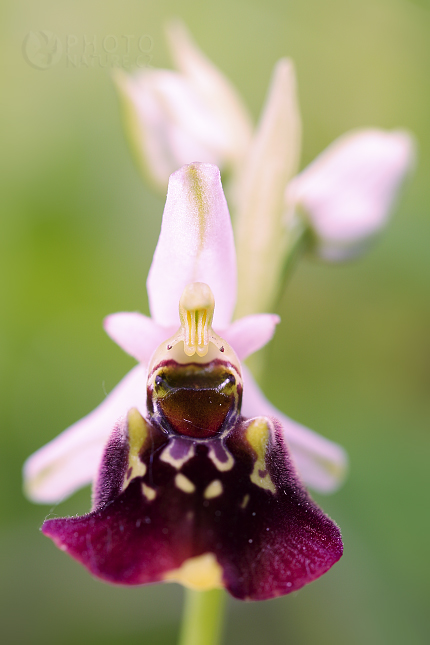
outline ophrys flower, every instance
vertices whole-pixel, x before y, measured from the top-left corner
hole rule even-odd
[[[155,349],[178,328],[178,304],[185,286],[196,281],[207,283],[213,292],[216,304],[213,327],[234,349],[240,361],[266,344],[272,336],[279,317],[272,314],[255,314],[231,322],[236,300],[236,262],[232,227],[217,168],[206,164],[193,164],[175,173],[171,178],[160,236],[147,282],[151,319],[139,313],[118,313],[107,317],[104,328],[116,342],[139,362],[97,409],[71,427],[28,459],[24,471],[27,493],[35,502],[54,503],[62,500],[77,489],[94,481],[105,444],[116,420],[130,408],[135,406],[144,416],[146,408],[146,381],[148,364]],[[266,400],[247,369],[242,365],[242,374],[245,384],[242,412],[247,418],[260,415],[273,416],[280,420],[294,460],[304,482],[317,490],[328,492],[336,488],[343,478],[346,467],[346,457],[342,448],[286,417]]]
[[[342,542],[336,525],[322,513],[303,488],[289,453],[288,436],[300,470],[322,488],[332,487],[345,464],[343,450],[305,430],[301,437],[299,427],[265,416],[266,404],[239,360],[266,343],[279,319],[265,313],[230,322],[235,303],[236,280],[234,246],[229,216],[216,166],[193,164],[172,174],[160,238],[147,282],[153,320],[137,314],[118,314],[107,319],[107,330],[128,351],[145,363],[128,376],[102,408],[34,455],[26,464],[29,492],[40,501],[57,500],[96,474],[92,512],[84,517],[47,520],[42,530],[96,575],[116,583],[135,584],[172,579],[200,589],[224,586],[238,598],[264,599],[295,590],[324,573],[342,554]],[[123,418],[107,423],[112,413]],[[259,414],[246,411],[262,405]]]

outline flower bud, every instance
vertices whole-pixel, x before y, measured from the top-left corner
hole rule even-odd
[[[294,210],[305,219],[314,237],[314,251],[320,258],[330,261],[342,261],[356,256],[364,250],[370,240],[385,226],[403,180],[413,165],[415,155],[413,138],[406,132],[398,130],[390,132],[374,129],[367,129],[348,133],[339,138],[321,154],[301,173],[288,184],[286,192],[287,212]]]

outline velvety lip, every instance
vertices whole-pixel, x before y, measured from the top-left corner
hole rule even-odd
[[[204,442],[189,442],[189,451],[180,456],[166,452],[174,438],[170,438],[157,427],[142,419],[145,429],[144,439],[139,455],[141,474],[127,481],[131,451],[126,431],[117,430],[107,448],[96,493],[94,510],[86,516],[46,520],[42,528],[44,533],[98,577],[117,584],[136,585],[164,580],[192,559],[208,554],[220,569],[222,583],[231,594],[240,599],[262,600],[294,591],[322,575],[341,557],[343,547],[339,529],[311,499],[299,480],[291,463],[277,422],[261,417],[257,420],[242,420],[235,423],[225,438],[215,437]],[[227,452],[227,461],[217,460],[218,446]]]

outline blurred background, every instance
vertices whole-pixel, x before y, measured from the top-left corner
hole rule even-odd
[[[145,282],[159,231],[164,201],[143,184],[125,142],[110,67],[66,64],[65,52],[69,36],[79,39],[75,51],[82,51],[84,36],[101,42],[106,35],[146,35],[151,66],[170,66],[162,31],[165,19],[178,15],[184,19],[200,46],[237,86],[257,120],[275,61],[289,54],[296,62],[304,129],[303,166],[344,131],[361,126],[404,127],[415,133],[419,143],[419,167],[403,193],[387,233],[365,257],[354,263],[335,267],[302,260],[279,306],[282,322],[269,349],[263,388],[271,391],[272,401],[288,415],[345,446],[350,456],[350,475],[344,487],[332,497],[314,496],[343,529],[346,555],[327,575],[293,595],[255,605],[229,600],[225,644],[414,645],[428,643],[429,634],[430,287],[430,2],[398,0],[218,0],[214,3],[128,0],[2,0],[0,50],[4,68],[1,76],[0,392],[2,408],[0,441],[1,549],[0,629],[2,643],[174,645],[179,621],[183,590],[175,584],[123,590],[101,583],[56,548],[38,530],[46,515],[88,512],[91,492],[87,488],[55,508],[33,505],[21,493],[21,465],[28,455],[95,407],[134,364],[102,331],[102,318],[109,313],[123,310],[148,312]],[[48,69],[36,69],[23,55],[23,43],[30,31],[48,30],[57,35],[63,47],[62,59]]]

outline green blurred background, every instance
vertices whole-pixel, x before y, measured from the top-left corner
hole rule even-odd
[[[96,406],[134,363],[102,331],[101,321],[108,313],[124,310],[148,312],[145,281],[158,235],[163,204],[141,181],[123,137],[117,100],[108,68],[66,67],[65,57],[51,68],[40,72],[25,61],[21,48],[28,31],[51,30],[65,44],[68,35],[96,37],[149,34],[153,43],[151,64],[158,68],[169,64],[161,26],[168,17],[181,15],[206,53],[235,82],[257,119],[274,62],[285,54],[296,60],[304,128],[303,166],[343,131],[359,126],[406,127],[415,133],[419,143],[419,165],[412,180],[406,188],[387,233],[364,259],[339,268],[303,260],[278,308],[283,320],[270,347],[263,386],[272,390],[275,404],[290,416],[343,444],[350,454],[350,477],[341,491],[330,497],[314,496],[343,529],[346,555],[326,576],[292,596],[257,604],[229,601],[225,644],[414,645],[429,642],[429,629],[430,287],[430,2],[393,0],[270,0],[199,2],[112,0],[3,0],[0,49],[2,63],[0,284],[1,288],[0,359],[1,401],[1,559],[0,636],[2,643],[174,644],[183,594],[176,584],[134,589],[115,588],[96,581],[37,531],[47,513],[72,514],[89,510],[89,488],[54,509],[30,504],[21,493],[21,466],[25,457]]]

